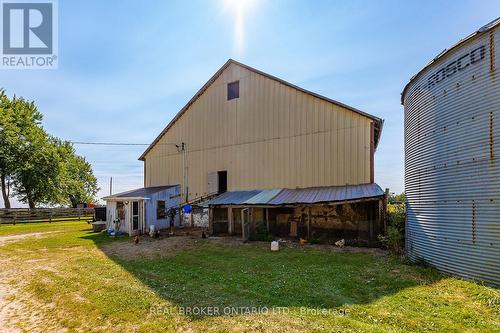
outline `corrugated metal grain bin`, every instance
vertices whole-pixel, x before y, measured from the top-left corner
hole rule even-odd
[[[500,45],[499,37],[500,19],[497,19],[443,52],[411,79],[401,94],[405,112],[405,188],[408,200],[407,215],[407,254],[412,261],[422,260],[439,269],[457,276],[485,282],[492,285],[500,285],[500,97],[497,49]]]

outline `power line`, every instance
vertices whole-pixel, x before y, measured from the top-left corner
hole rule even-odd
[[[107,142],[91,142],[73,141],[69,141],[70,143],[80,145],[93,145],[112,146],[148,146],[151,144],[135,143],[127,143]]]
[[[94,142],[74,141],[67,141],[73,144],[80,145],[91,145],[112,146],[150,146],[150,143],[130,143],[110,142]],[[155,145],[163,145],[180,146],[180,144],[168,143],[158,143]]]

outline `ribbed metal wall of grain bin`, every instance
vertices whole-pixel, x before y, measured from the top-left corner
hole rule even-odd
[[[441,270],[463,278],[478,280],[500,286],[500,97],[497,49],[500,45],[499,18],[442,53],[410,80],[401,94],[405,112],[405,188],[408,200],[407,213],[407,254],[412,261],[422,260]]]

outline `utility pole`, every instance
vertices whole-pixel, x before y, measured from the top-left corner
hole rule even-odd
[[[111,176],[110,179],[109,193],[110,197],[112,194],[112,185],[113,179]]]
[[[188,189],[189,190],[188,184],[188,180],[187,153],[187,147],[186,143],[182,142],[181,143],[180,145],[176,145],[177,149],[182,155],[182,163],[183,183],[183,189],[181,190],[185,191],[184,194],[184,199],[187,204],[189,195]]]
[[[183,157],[184,171],[184,179],[185,197],[185,201],[187,204],[189,195],[188,176],[187,156],[187,148],[185,143],[183,141],[182,146]]]

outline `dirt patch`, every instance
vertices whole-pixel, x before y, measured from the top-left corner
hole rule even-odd
[[[133,237],[130,241],[118,242],[104,245],[101,249],[105,254],[128,260],[153,258],[167,256],[182,249],[192,248],[196,243],[195,239],[183,236],[179,237],[171,237],[159,239],[153,239],[141,238],[138,244],[135,244]]]
[[[146,234],[138,237],[139,241],[136,245],[134,236],[124,241],[118,241],[104,245],[101,249],[105,254],[127,260],[148,259],[169,256],[183,250],[194,248],[199,242],[204,241],[201,230],[193,230],[189,231],[176,231],[174,236],[163,235],[158,238],[152,238]]]
[[[57,269],[57,262],[53,262],[49,259],[34,259],[22,260],[18,257],[12,255],[8,256],[0,254],[0,293],[0,332],[22,332],[29,331],[34,332],[39,331],[42,323],[44,328],[51,327],[53,330],[48,331],[60,331],[59,327],[52,325],[45,320],[41,314],[41,309],[50,305],[40,303],[36,301],[27,293],[22,290],[26,287],[26,282],[30,280],[32,275],[41,270],[48,271],[54,273],[60,273]],[[28,237],[33,236],[32,234],[21,235]],[[25,237],[21,238],[17,237],[15,239],[24,239]],[[39,235],[34,237],[41,237]]]
[[[126,260],[151,259],[172,256],[181,251],[192,249],[202,242],[205,242],[227,246],[257,246],[263,248],[270,247],[270,242],[266,242],[256,241],[245,243],[238,237],[209,237],[205,239],[202,238],[202,230],[190,229],[186,230],[176,230],[175,235],[171,236],[164,235],[159,238],[152,238],[146,235],[139,236],[139,242],[135,244],[135,237],[131,237],[123,241],[119,241],[104,245],[101,249],[105,254]],[[340,248],[333,245],[313,244],[308,244],[302,245],[295,241],[287,240],[285,241],[280,241],[280,248],[301,249],[313,249],[327,252],[344,253],[366,253],[376,255],[388,255],[387,251],[376,248],[347,247]]]
[[[5,236],[0,236],[0,246],[4,245],[6,243],[19,241],[28,238],[39,238],[43,237],[48,234],[58,233],[56,232],[37,232],[35,233],[29,233],[17,235]]]
[[[288,241],[284,242],[280,242],[280,246],[284,246],[288,248],[305,248],[314,249],[327,252],[342,253],[365,253],[377,255],[388,255],[389,253],[388,251],[378,248],[357,247],[347,246],[342,247],[338,247],[334,245],[322,244],[308,244],[302,245],[297,242]]]
[[[15,295],[18,289],[15,289],[7,283],[3,282],[4,277],[0,273],[0,278],[2,281],[0,281],[0,323],[2,323],[2,327],[0,327],[0,332],[20,332],[21,330],[10,325],[9,322],[11,317],[16,313],[22,311],[23,307],[23,304],[15,299]]]

